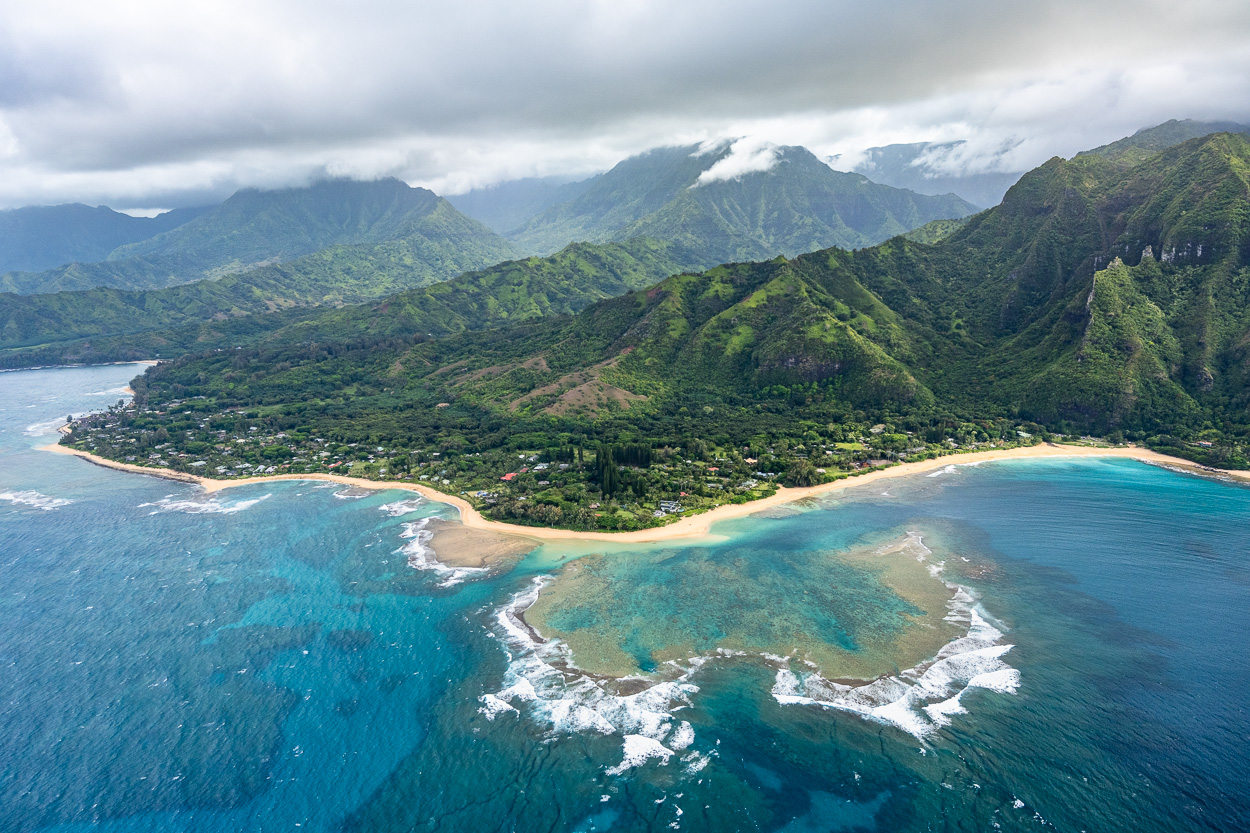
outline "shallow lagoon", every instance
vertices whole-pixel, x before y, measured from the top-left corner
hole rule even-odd
[[[266,483],[205,497],[189,486],[111,471],[33,449],[52,440],[58,417],[115,402],[134,367],[0,373],[0,657],[5,708],[0,716],[0,826],[5,829],[364,830],[701,830],[976,829],[1225,830],[1250,827],[1246,645],[1250,619],[1250,490],[1123,461],[1034,461],[946,469],[942,475],[879,483],[789,512],[720,524],[719,540],[686,547],[540,548],[512,569],[447,585],[447,574],[409,567],[412,524],[447,511],[394,492],[357,497],[324,484]],[[871,658],[859,675],[904,673],[912,655],[967,633],[972,621],[947,622],[932,600],[952,594],[946,583],[967,588],[1019,686],[967,687],[938,722],[917,702],[923,733],[828,701],[802,658],[841,681],[849,659]],[[594,578],[568,581],[543,621],[574,647],[519,643],[507,615],[561,568]],[[871,552],[917,531],[941,577]],[[578,639],[587,665],[646,677],[628,686],[578,671]],[[529,672],[534,692],[502,697]]]

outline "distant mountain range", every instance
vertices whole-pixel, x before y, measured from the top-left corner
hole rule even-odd
[[[183,208],[149,218],[129,216],[104,206],[90,207],[80,203],[54,206],[34,206],[0,211],[0,274],[16,271],[41,271],[75,262],[94,262],[103,260],[118,247],[144,240],[188,222],[210,208]]]
[[[608,477],[612,448],[632,448],[644,468],[647,449],[713,460],[708,454],[766,456],[787,482],[805,484],[835,476],[838,446],[909,455],[981,443],[1000,444],[1055,431],[1123,438],[1212,465],[1250,468],[1250,137],[1219,132],[1158,151],[1092,153],[1050,161],[1022,177],[1000,203],[927,245],[900,236],[855,252],[839,248],[676,275],[581,307],[558,302],[571,289],[590,301],[597,281],[605,295],[627,289],[645,257],[670,258],[664,245],[647,252],[565,249],[557,258],[517,262],[363,307],[321,311],[229,350],[211,339],[193,346],[198,352],[151,369],[134,383],[141,415],[133,423],[78,438],[121,460],[159,429],[185,439],[184,469],[220,441],[206,426],[262,424],[288,432],[291,461],[313,461],[324,440],[384,447],[398,467],[438,455],[453,490],[497,496],[499,517],[597,526],[601,499],[627,488],[639,500],[654,487],[666,496],[739,486],[698,477],[684,481],[659,473],[651,487],[627,472]],[[577,461],[581,449],[595,449],[597,468],[581,465],[514,489],[498,483],[521,454]]]
[[[936,220],[966,217],[974,207],[955,196],[924,196],[876,184],[859,175],[835,172],[803,148],[778,148],[770,169],[728,178],[709,178],[709,172],[733,153],[729,144],[716,148],[663,148],[625,160],[606,173],[577,182],[521,180],[456,197],[454,202],[499,228],[512,227],[508,239],[458,212],[451,202],[393,179],[374,182],[330,181],[303,188],[240,191],[217,207],[197,212],[172,212],[162,220],[133,226],[126,241],[108,248],[114,239],[75,251],[74,262],[38,272],[11,272],[0,276],[0,291],[35,295],[103,287],[142,292],[296,262],[316,254],[316,271],[344,276],[361,271],[352,264],[386,265],[391,280],[379,284],[394,289],[419,286],[525,253],[551,254],[574,242],[606,243],[645,238],[677,245],[694,267],[796,254],[833,245],[853,248],[872,244]],[[64,210],[21,209],[14,217],[46,216],[45,238],[68,233],[54,221]],[[363,293],[347,285],[337,296],[359,300]],[[141,222],[102,208],[99,215]],[[28,239],[39,236],[33,224]]]
[[[997,205],[1009,188],[1017,182],[1024,171],[992,171],[963,173],[957,161],[963,142],[936,143],[922,142],[869,148],[863,159],[850,169],[882,184],[913,190],[921,194],[937,194],[954,193],[976,205],[986,207]],[[1161,125],[1141,129],[1132,136],[1087,152],[1094,154],[1117,154],[1132,150],[1156,152],[1191,139],[1217,132],[1250,133],[1250,126],[1233,122],[1208,122],[1188,120],[1171,120]]]
[[[608,172],[584,181],[556,186],[533,180],[507,184],[455,198],[459,206],[483,219],[515,221],[527,211],[541,208],[506,234],[522,251],[545,254],[575,242],[619,242],[640,236],[673,242],[700,254],[705,264],[765,259],[835,246],[852,248],[875,244],[937,219],[960,218],[974,212],[976,207],[953,195],[925,196],[877,184],[860,175],[835,172],[803,147],[777,147],[772,166],[765,170],[721,178],[709,174],[734,152],[730,143],[711,149],[695,146],[660,148],[623,161]]]
[[[271,191],[245,190],[189,221],[147,239],[114,248],[104,261],[71,265],[39,273],[9,273],[0,278],[0,290],[26,294],[107,287],[136,290],[167,287],[290,262],[315,253],[336,250],[350,261],[362,257],[367,262],[387,261],[408,275],[394,288],[421,285],[505,259],[515,253],[507,241],[479,223],[460,214],[450,204],[428,190],[411,187],[393,178],[373,182],[327,181],[308,187]],[[361,247],[382,246],[386,251],[369,253]],[[330,265],[330,271],[351,271]]]
[[[860,245],[920,226],[934,218],[963,217],[971,207],[954,197],[924,197],[876,185],[857,175],[835,173],[802,148],[781,148],[771,170],[703,184],[699,178],[731,153],[728,146],[701,154],[696,147],[660,149],[625,161],[608,173],[572,184],[537,180],[509,183],[460,202],[499,219],[537,212],[510,241],[456,211],[450,202],[392,179],[373,182],[336,181],[277,191],[247,190],[167,231],[111,250],[105,261],[73,264],[40,273],[10,273],[0,278],[0,288],[31,296],[0,304],[0,349],[52,344],[75,338],[121,335],[306,306],[358,303],[437,282],[511,258],[518,249],[547,249],[537,241],[586,240],[541,262],[531,258],[508,273],[531,270],[539,281],[523,294],[553,295],[535,309],[572,312],[596,299],[652,284],[678,271],[706,268],[724,260],[751,260],[838,244]],[[506,303],[478,323],[470,315],[462,327],[502,320],[528,307],[521,301],[510,314]],[[447,331],[438,321],[425,321],[424,329]]]
[[[142,244],[144,256],[209,260],[230,227],[247,229],[231,252],[293,252],[329,239],[399,239],[333,245],[285,262],[171,288],[141,291],[108,289],[0,299],[0,363],[6,366],[172,355],[258,343],[272,345],[444,336],[580,312],[582,324],[533,327],[504,351],[500,362],[538,336],[578,341],[577,355],[615,363],[613,372],[651,391],[712,385],[718,396],[743,396],[760,386],[837,382],[841,397],[868,407],[964,402],[976,408],[1015,408],[1040,420],[1092,426],[1160,426],[1208,412],[1216,395],[1234,401],[1243,375],[1236,345],[1250,336],[1236,323],[1250,313],[1234,290],[1247,262],[1211,254],[1235,249],[1244,197],[1243,146],[1228,135],[1159,152],[1193,124],[1171,123],[1064,161],[1057,159],[1022,178],[999,208],[961,220],[935,220],[909,233],[915,243],[898,239],[851,254],[836,248],[782,262],[707,272],[709,247],[754,240],[743,229],[771,230],[773,244],[829,230],[828,223],[798,223],[800,198],[822,192],[824,165],[800,149],[783,149],[769,172],[685,187],[717,163],[673,148],[629,160],[567,201],[546,208],[526,229],[578,228],[583,235],[665,228],[669,239],[632,237],[621,243],[578,243],[547,257],[507,260],[513,246],[435,196],[396,182],[317,186],[316,194],[368,195],[329,219],[299,219],[316,200],[308,192],[275,199],[267,211],[215,211]],[[1081,326],[1125,340],[1112,344],[1090,337],[1075,358],[1073,335],[1088,299],[1093,311],[1111,297],[1134,308]],[[278,247],[258,248],[266,225],[309,230]],[[661,322],[687,346],[659,349],[642,337]],[[883,193],[860,177],[842,174],[830,181],[860,187],[870,210]],[[776,205],[770,217],[731,212],[729,206]],[[867,217],[902,216],[912,197],[895,190],[903,208]],[[695,235],[695,221],[712,223],[714,233]],[[601,341],[629,330],[632,341]],[[238,203],[267,202],[250,191]]]

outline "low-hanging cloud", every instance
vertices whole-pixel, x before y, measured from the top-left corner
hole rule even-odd
[[[770,170],[778,164],[781,147],[759,137],[744,137],[733,142],[728,153],[700,175],[694,185],[699,186],[706,185],[716,182],[737,180],[748,174],[765,172]]]
[[[766,143],[806,145],[823,157],[892,142],[965,140],[960,153],[941,162],[967,169],[1029,167],[1057,152],[1065,155],[1173,117],[1250,119],[1250,3],[1192,0],[1181,15],[1161,0],[1044,0],[1026,5],[990,0],[906,0],[890,5],[848,0],[691,0],[680,5],[649,0],[603,2],[471,0],[439,5],[384,0],[349,9],[326,0],[249,3],[238,0],[132,1],[124,5],[52,0],[10,6],[0,23],[0,206],[80,200],[130,206],[181,205],[221,198],[238,187],[295,184],[333,173],[367,177],[392,175],[448,193],[521,176],[592,173],[649,147],[749,137],[756,148],[734,164],[766,164]]]

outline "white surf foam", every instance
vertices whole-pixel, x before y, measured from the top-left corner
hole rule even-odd
[[[930,478],[955,473],[957,470],[956,466],[952,465],[948,465],[930,473],[925,476]]]
[[[197,499],[176,499],[172,496],[168,496],[158,501],[140,504],[138,508],[154,507],[150,514],[156,514],[162,512],[182,512],[190,514],[233,514],[244,511],[269,498],[272,494],[266,494],[257,498],[233,501],[226,501],[213,497]]]
[[[812,670],[792,671],[788,664],[778,669],[772,693],[778,703],[810,705],[853,712],[872,720],[893,725],[921,739],[950,723],[952,716],[968,713],[960,698],[970,688],[982,688],[1013,695],[1020,686],[1020,673],[1002,659],[1014,646],[1003,642],[1002,626],[986,614],[969,588],[948,583],[954,594],[948,605],[946,621],[967,624],[965,635],[946,644],[935,657],[897,675],[884,677],[867,684],[853,687],[825,680]],[[925,559],[930,552],[916,536],[915,541]]]
[[[58,417],[58,418],[44,422],[37,423],[29,425],[25,428],[23,433],[27,436],[34,437],[51,435],[57,433],[58,429],[66,424],[65,417]]]
[[[433,533],[426,529],[429,519],[422,519],[417,521],[402,523],[403,531],[399,537],[410,541],[395,552],[405,556],[409,567],[414,569],[433,572],[442,576],[439,587],[450,587],[462,582],[468,577],[488,572],[487,568],[475,567],[453,567],[438,561],[433,550],[429,545]]]
[[[426,503],[423,498],[411,498],[397,501],[380,506],[379,510],[386,513],[392,517],[398,517],[416,511]]]
[[[50,497],[34,490],[24,490],[20,491],[8,491],[0,492],[0,499],[16,505],[25,505],[47,511],[53,510],[74,503],[70,499]]]
[[[107,396],[112,397],[116,396],[125,398],[131,396],[132,393],[128,386],[120,386],[101,391],[92,392],[84,394],[86,396]]]
[[[618,765],[607,769],[606,773],[610,775],[618,775],[628,770],[641,765],[652,758],[659,758],[662,765],[667,764],[674,752],[653,739],[642,735],[625,735],[623,746],[623,761]]]
[[[698,773],[709,761],[707,754],[691,749],[696,736],[692,725],[673,717],[699,689],[690,679],[706,664],[718,658],[745,656],[742,652],[726,650],[663,665],[668,677],[631,696],[611,694],[601,681],[579,671],[567,646],[558,640],[545,640],[524,621],[523,614],[536,600],[551,577],[539,577],[494,614],[509,656],[504,689],[481,695],[479,712],[491,720],[507,712],[523,713],[549,727],[553,736],[589,732],[622,737],[623,761],[604,770],[616,776],[658,757],[663,764],[676,754],[689,774]],[[945,620],[966,625],[964,635],[946,644],[933,658],[901,673],[855,687],[821,678],[810,662],[769,654],[760,657],[778,668],[771,695],[780,703],[813,706],[849,711],[924,738],[966,710],[960,699],[969,688],[983,688],[1003,693],[1015,693],[1021,683],[1019,673],[1002,659],[1014,646],[1002,643],[1003,627],[986,614],[969,588],[947,583],[954,592]],[[932,555],[918,535],[912,534],[904,553],[925,561]]]
[[[664,763],[692,745],[695,739],[694,729],[688,722],[675,720],[672,713],[690,704],[690,696],[699,690],[688,679],[703,663],[695,663],[674,679],[660,681],[632,695],[619,695],[608,692],[600,681],[577,671],[567,646],[558,640],[545,640],[525,624],[521,614],[536,601],[542,588],[552,579],[540,577],[496,612],[496,621],[500,628],[510,659],[502,691],[482,695],[480,712],[490,720],[503,712],[496,701],[522,708],[529,717],[548,726],[554,736],[591,732],[622,737],[623,761],[605,770],[608,774],[617,775],[657,757]],[[701,753],[689,752],[681,758],[688,767],[702,768]]]

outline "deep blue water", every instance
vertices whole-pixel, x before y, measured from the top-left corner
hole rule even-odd
[[[140,367],[114,366],[0,374],[0,830],[468,830],[1250,830],[1250,662],[1250,490],[1126,461],[1035,461],[988,465],[862,487],[786,517],[745,519],[717,526],[728,539],[709,547],[621,548],[601,559],[622,599],[665,594],[668,585],[715,572],[728,590],[703,596],[710,611],[673,592],[664,640],[697,619],[701,634],[744,627],[740,609],[758,616],[761,593],[791,586],[837,608],[833,574],[812,567],[832,551],[919,530],[952,581],[970,589],[1011,648],[1002,658],[1019,676],[1015,693],[972,686],[962,694],[963,712],[923,736],[844,710],[779,702],[776,666],[751,656],[716,659],[689,676],[680,700],[613,698],[571,671],[548,690],[488,719],[481,696],[505,693],[531,659],[505,636],[497,611],[572,554],[543,548],[509,571],[443,588],[444,576],[407,567],[403,524],[447,511],[434,503],[383,511],[409,495],[388,491],[357,498],[322,483],[273,483],[228,490],[208,498],[190,486],[107,470],[43,450],[63,415],[107,406]],[[624,745],[645,705],[662,715],[671,754],[622,768]],[[634,657],[665,647],[647,621],[625,621],[632,605],[603,605]],[[828,615],[855,643],[855,622],[876,620],[848,607]],[[597,709],[614,717],[607,734],[578,719]],[[664,569],[627,569],[647,558]],[[867,606],[860,581],[854,605]]]

